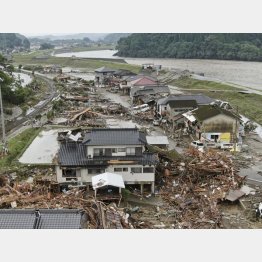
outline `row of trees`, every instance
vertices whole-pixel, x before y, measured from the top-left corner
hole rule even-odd
[[[25,102],[28,97],[32,94],[32,90],[29,88],[20,86],[16,86],[15,90],[14,91],[11,87],[14,82],[14,79],[8,74],[1,70],[0,71],[0,77],[3,81],[1,84],[1,88],[3,100],[4,102],[16,105],[19,105]],[[2,65],[6,67],[5,60],[1,54],[0,56],[0,65]],[[13,71],[14,69],[13,65],[8,65],[8,71],[11,70]]]
[[[120,56],[135,57],[145,57],[168,58],[187,58],[210,59],[239,60],[254,61],[262,61],[262,34],[249,33],[245,34],[215,34],[201,33],[189,34],[183,33],[165,34],[155,33],[153,34],[133,34],[125,38],[121,38],[118,42],[117,46],[118,52],[116,55]]]

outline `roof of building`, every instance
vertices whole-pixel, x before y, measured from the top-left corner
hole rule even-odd
[[[126,78],[126,80],[131,82],[132,81],[146,77],[147,78],[153,81],[157,81],[157,79],[151,76],[150,76],[143,74],[137,74],[139,75],[130,76]]]
[[[105,173],[93,176],[92,177],[92,183],[93,189],[99,188],[104,186],[108,186],[108,185],[121,188],[125,188],[125,187],[122,175],[113,173],[109,173],[107,172]]]
[[[145,133],[144,133],[140,131],[136,128],[106,128],[108,129],[102,128],[104,129],[93,129],[89,132],[86,133],[82,142],[86,145],[139,145],[146,144]]]
[[[154,95],[160,93],[170,93],[170,90],[168,86],[161,86],[154,85],[150,86],[132,87],[130,91],[130,95],[133,96],[150,95]]]
[[[82,143],[76,142],[62,142],[58,154],[58,163],[62,166],[97,166],[101,167],[104,166],[108,166],[107,162],[111,160],[128,161],[134,161],[140,164],[147,165],[156,163],[157,159],[156,155],[149,153],[144,153],[140,156],[135,156],[137,155],[131,156],[97,156],[92,159],[88,159],[86,153],[86,147]]]
[[[196,101],[198,105],[207,105],[214,101],[215,100],[205,95],[200,94],[188,95],[180,94],[182,95],[171,95],[165,98],[160,99],[158,100],[158,104],[165,105],[169,102],[171,101],[186,100],[194,100]]]
[[[169,143],[167,136],[146,136],[147,142],[150,145],[168,145]]]
[[[77,209],[43,209],[37,210],[29,209],[31,210],[9,209],[2,209],[0,212],[0,229],[80,229],[81,227],[83,212]]]
[[[210,105],[204,105],[206,106],[201,106],[198,108],[192,111],[192,115],[199,121],[203,121],[210,118],[220,114],[223,114],[235,119],[236,118],[240,118],[233,113],[227,110],[221,108],[215,105],[214,106]]]
[[[146,76],[143,76],[139,78],[132,81],[131,82],[132,85],[135,86],[142,86],[155,85],[157,84],[157,80],[154,79],[154,78]]]
[[[197,107],[197,103],[196,100],[172,100],[168,102],[168,105],[172,108],[185,108],[190,107],[195,108]]]
[[[108,73],[106,72],[111,73],[112,73],[116,71],[115,69],[112,69],[104,66],[96,69],[95,68],[95,72],[100,73]]]

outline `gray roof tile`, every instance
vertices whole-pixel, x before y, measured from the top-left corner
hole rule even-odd
[[[32,209],[27,210],[15,209],[2,209],[0,212],[0,229],[77,229],[81,228],[82,214],[81,210],[75,209],[59,209],[61,210],[53,209],[44,210],[46,209],[40,209],[38,213],[37,211]],[[39,217],[37,216],[37,212],[39,215]]]
[[[215,100],[205,95],[200,94],[196,94],[194,95],[170,95],[169,97],[163,98],[158,100],[158,104],[168,104],[169,101],[175,101],[192,100],[196,100],[197,104],[200,105],[205,105],[209,104]]]
[[[145,134],[139,131],[138,129],[134,128],[112,128],[110,129],[92,129],[90,132],[86,133],[86,134],[83,140],[83,144],[88,145],[141,145],[146,144],[146,141]]]
[[[62,166],[72,166],[76,167],[85,166],[108,166],[107,161],[112,160],[117,160],[136,161],[140,164],[148,165],[149,164],[154,164],[158,161],[157,156],[151,153],[143,153],[142,156],[99,156],[92,158],[94,159],[89,159],[86,157],[86,153],[85,146],[82,144],[78,142],[62,142],[58,154],[58,163]]]

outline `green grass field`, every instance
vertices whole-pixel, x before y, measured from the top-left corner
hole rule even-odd
[[[28,53],[14,54],[13,59],[16,65],[22,64],[23,65],[54,65],[52,64],[60,65],[64,67],[69,67],[83,69],[92,71],[97,68],[104,66],[109,67],[115,69],[125,69],[130,70],[135,73],[139,72],[141,68],[140,66],[130,65],[126,63],[121,63],[117,61],[115,62],[111,60],[105,60],[91,59],[83,58],[85,59],[75,58],[68,58],[51,56],[49,51],[40,51],[40,50],[32,53]],[[49,57],[45,59],[36,59],[35,57],[43,55],[49,55]]]
[[[14,162],[26,149],[38,134],[39,134],[40,130],[39,128],[29,128],[24,131],[20,134],[16,136],[8,141],[9,154],[7,156],[0,158],[0,169],[2,170],[6,168],[11,168],[14,164],[15,166],[16,162]]]
[[[229,90],[240,90],[242,89],[233,86],[221,83],[210,81],[203,80],[199,80],[189,77],[181,77],[178,79],[174,80],[168,84],[173,85],[174,85],[184,89],[194,89],[213,90],[222,90],[220,91]]]

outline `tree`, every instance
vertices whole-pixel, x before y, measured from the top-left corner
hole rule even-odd
[[[47,43],[43,43],[41,44],[39,49],[42,50],[49,49],[53,49],[55,46],[51,44]]]

